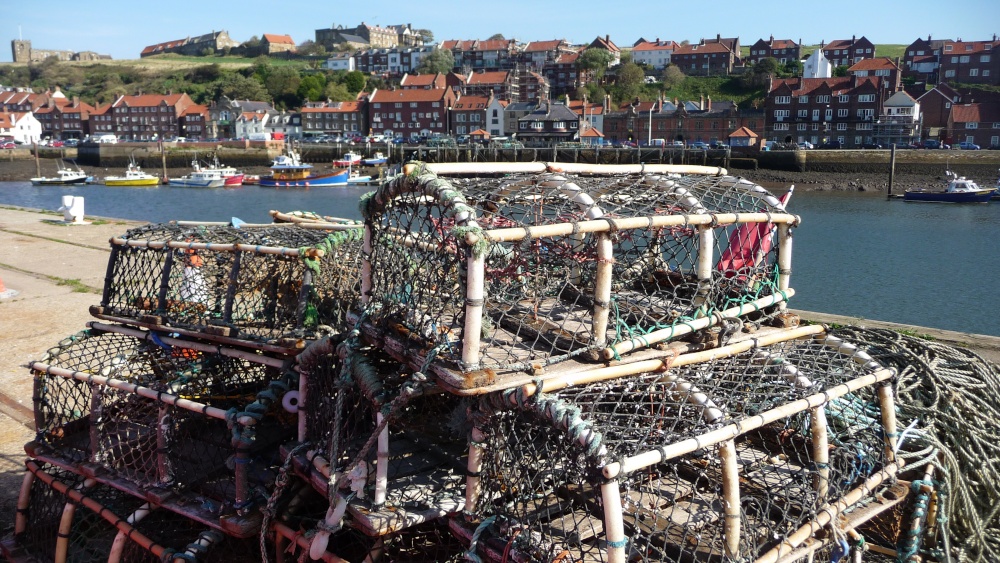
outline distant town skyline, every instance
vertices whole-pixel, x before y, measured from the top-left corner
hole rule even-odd
[[[0,62],[11,62],[10,40],[29,39],[35,49],[92,51],[121,59],[136,59],[145,46],[224,29],[239,42],[268,33],[290,35],[296,44],[315,39],[315,30],[337,26],[354,27],[362,22],[384,26],[410,23],[415,29],[431,29],[437,42],[452,39],[485,39],[498,33],[521,42],[564,38],[572,43],[586,43],[606,34],[620,47],[629,47],[640,38],[698,42],[701,38],[738,37],[745,47],[764,37],[800,40],[807,45],[864,35],[875,44],[908,44],[919,37],[944,39],[987,40],[1000,33],[1000,3],[995,0],[960,0],[947,3],[919,0],[880,3],[850,0],[819,5],[781,0],[769,2],[666,3],[654,0],[635,0],[625,3],[591,0],[544,2],[537,0],[508,0],[497,4],[436,0],[432,3],[397,0],[378,0],[355,5],[326,5],[298,0],[280,3],[249,0],[237,3],[182,0],[153,4],[108,0],[99,5],[55,0],[45,4],[45,10],[32,3],[9,3],[0,26]]]

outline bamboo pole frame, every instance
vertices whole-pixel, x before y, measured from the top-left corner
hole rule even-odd
[[[714,268],[714,229],[709,225],[698,225],[698,255],[696,264],[697,290],[692,304],[698,308],[698,314],[703,314],[703,308],[707,302]]]
[[[627,538],[625,534],[623,518],[623,509],[618,480],[610,480],[601,485],[601,491],[604,509],[605,537],[608,546],[607,553],[607,563],[625,563],[627,559]]]
[[[820,405],[811,410],[810,427],[813,444],[812,451],[813,461],[817,468],[814,474],[814,488],[820,501],[826,500],[829,490],[829,484],[830,468],[828,427],[825,406]]]
[[[592,317],[592,333],[599,350],[607,345],[607,333],[610,310],[613,279],[613,270],[614,262],[613,243],[608,233],[598,233],[596,242],[597,262],[595,275],[594,302]]]
[[[15,536],[21,534],[26,531],[28,522],[27,517],[31,499],[30,493],[35,477],[34,473],[30,471],[26,471],[20,487],[16,508],[14,532]]]
[[[571,223],[560,223],[533,226],[529,228],[515,227],[488,230],[481,235],[470,232],[465,235],[466,244],[474,245],[483,237],[492,242],[514,242],[529,238],[544,238],[569,235],[575,233],[585,233],[604,232],[612,230],[634,230],[652,228],[686,226],[723,226],[739,223],[759,223],[794,224],[800,220],[797,216],[784,213],[728,213],[712,214],[708,213],[660,215],[607,219],[594,219]]]
[[[293,542],[300,548],[304,550],[309,550],[311,539],[299,531],[291,529],[286,525],[280,522],[272,522],[272,526],[276,533],[282,537]],[[350,561],[339,557],[329,552],[324,552],[319,559],[327,563],[350,563]]]
[[[374,501],[374,506],[382,506],[386,501],[388,487],[387,483],[389,452],[389,426],[387,423],[382,429],[377,439],[376,487]],[[385,417],[382,412],[376,412],[376,427],[381,426]]]
[[[467,277],[465,315],[465,323],[462,336],[462,362],[465,369],[474,369],[478,366],[480,359],[480,349],[482,325],[482,317],[485,306],[485,254],[477,256],[470,246],[467,250]],[[470,225],[476,226],[473,220]]]
[[[131,240],[118,237],[114,237],[109,240],[112,245],[159,250],[167,249],[194,250],[204,250],[222,252],[232,252],[239,251],[263,254],[317,258],[324,256],[325,252],[318,248],[310,248],[304,249],[285,247],[275,247],[258,245],[209,243],[173,241]]]
[[[123,551],[128,541],[128,535],[119,530],[113,541],[108,557],[108,563],[120,563]],[[146,517],[154,509],[150,503],[145,503],[125,519],[128,524],[133,525]]]
[[[65,378],[106,386],[130,393],[142,396],[151,400],[160,401],[169,405],[199,413],[209,417],[226,421],[227,411],[190,400],[181,398],[175,395],[158,391],[121,380],[104,376],[61,368],[36,361],[28,364],[29,369],[47,374],[55,375]]]
[[[76,503],[71,501],[66,503],[62,512],[58,529],[53,559],[57,563],[66,563],[68,555],[69,540],[76,508]],[[79,491],[93,487],[97,482],[93,479],[86,479],[72,490]]]
[[[721,321],[725,318],[742,316],[747,313],[780,303],[785,302],[795,294],[794,289],[789,288],[786,292],[763,297],[748,303],[706,316],[679,324],[666,329],[657,330],[635,339],[623,341],[605,349],[604,354],[605,359],[609,360],[637,349],[647,347],[653,344],[685,335],[705,328]]]
[[[158,335],[159,341],[172,346],[195,350],[205,353],[216,353],[220,355],[243,360],[279,369],[287,369],[291,363],[288,359],[281,359],[259,354],[244,350],[220,346],[214,346],[201,342],[181,339],[164,335]],[[98,331],[109,332],[131,336],[146,342],[152,341],[152,332],[114,324],[108,324],[95,321],[90,321],[87,326]]]
[[[757,559],[755,563],[775,563],[788,551],[793,550],[817,532],[832,522],[835,518],[883,483],[893,478],[903,466],[902,459],[889,465],[880,471],[872,475],[860,486],[850,491],[835,503],[826,505],[818,511],[814,519],[786,537],[782,542]]]
[[[724,516],[723,533],[726,557],[734,559],[738,557],[741,532],[741,517],[739,468],[735,440],[728,440],[719,444],[718,452],[721,463],[723,512]]]
[[[465,512],[472,513],[476,510],[478,502],[480,475],[482,468],[482,460],[485,447],[484,441],[486,436],[479,427],[473,427],[470,436],[470,442],[467,463],[467,473],[465,499]]]
[[[703,351],[634,362],[569,374],[546,380],[543,387],[545,392],[554,392],[568,387],[615,379],[644,373],[660,371],[672,367],[678,367],[733,356],[759,346],[764,346],[795,339],[822,334],[826,330],[820,325],[806,325],[735,343],[722,347]],[[538,390],[538,386],[532,382],[521,387],[521,393],[526,397],[533,396]]]
[[[734,438],[773,422],[816,407],[855,391],[890,379],[895,376],[895,371],[888,369],[882,369],[874,373],[859,377],[805,398],[794,401],[706,433],[700,436],[683,440],[654,450],[641,453],[606,465],[603,469],[604,478],[613,479],[622,474],[626,474]]]
[[[792,271],[792,258],[793,238],[791,232],[791,227],[794,223],[780,223],[777,225],[778,237],[778,254],[777,258],[778,272],[778,292],[787,292],[790,288],[790,279]],[[781,310],[787,309],[787,301],[778,305]]]
[[[473,174],[501,174],[559,172],[575,174],[607,175],[640,174],[644,173],[659,174],[725,175],[729,172],[725,168],[705,166],[660,164],[637,164],[611,165],[559,162],[536,162],[514,163],[484,162],[470,162],[468,163],[425,163],[425,169],[438,175]]]

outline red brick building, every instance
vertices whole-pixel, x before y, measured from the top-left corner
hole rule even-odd
[[[866,77],[850,76],[830,78],[793,78],[772,80],[765,104],[766,123],[762,135],[765,139],[780,142],[798,142],[807,141],[817,144],[836,140],[845,148],[856,148],[873,142],[875,134],[875,123],[881,114],[884,100],[881,96],[884,88],[881,77],[872,76]]]
[[[49,138],[62,140],[69,139],[81,139],[90,134],[90,115],[95,111],[94,107],[80,101],[75,97],[71,102],[62,104],[56,103],[56,99],[50,98],[48,104],[34,111],[34,115],[41,125],[41,138]]]
[[[943,82],[955,82],[967,84],[979,84],[1000,85],[1000,42],[995,35],[992,41],[945,41],[942,47],[940,57],[939,79]]]
[[[875,46],[865,37],[857,38],[853,35],[850,40],[836,40],[822,47],[824,55],[830,62],[833,67],[842,66],[850,66],[861,61],[863,59],[875,57]]]
[[[765,58],[772,58],[783,64],[792,61],[798,61],[802,59],[802,55],[801,38],[798,42],[788,39],[775,39],[772,34],[768,40],[760,39],[751,46],[746,62],[754,64]]]
[[[696,76],[717,76],[730,74],[736,62],[736,55],[723,43],[719,42],[703,43],[696,44],[682,45],[671,54],[671,63],[681,70],[685,75]]]
[[[406,138],[414,138],[436,134],[446,134],[450,128],[450,112],[457,98],[453,88],[436,88],[431,89],[397,90],[375,90],[369,98],[368,107],[368,118],[372,132]]]
[[[129,140],[145,140],[166,139],[179,136],[197,140],[206,137],[209,114],[208,108],[194,103],[187,93],[162,95],[148,94],[119,96],[106,110],[99,112],[100,120],[96,119],[92,125],[92,134],[113,134],[122,139]]]
[[[365,101],[349,101],[345,102],[321,102],[309,103],[300,109],[303,137],[312,137],[324,135],[355,136],[364,136],[368,134],[368,126],[366,106]]]

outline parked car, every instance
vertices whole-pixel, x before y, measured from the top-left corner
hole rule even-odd
[[[820,149],[833,150],[842,149],[840,141],[830,141],[820,145],[818,148]]]
[[[814,145],[810,142],[806,141],[803,141],[798,143],[799,148],[804,150],[815,149]]]
[[[923,148],[928,149],[947,149],[951,147],[936,139],[925,139],[923,143]]]
[[[77,147],[79,143],[79,139],[69,139],[64,142],[64,146],[67,147]]]
[[[11,141],[7,141],[9,142],[4,142],[0,145],[0,149],[12,149],[16,148],[17,145],[13,142]]]
[[[707,149],[709,148],[708,144],[702,141],[696,141],[689,144],[689,148],[696,149]]]
[[[980,146],[971,142],[961,142],[955,147],[962,150],[980,150]]]
[[[863,149],[881,149],[883,148],[881,144],[875,143],[865,143],[861,145],[862,150]]]

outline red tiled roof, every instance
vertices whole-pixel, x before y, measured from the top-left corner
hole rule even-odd
[[[595,137],[599,138],[605,136],[595,127],[590,127],[580,133],[580,137]]]
[[[424,86],[429,86],[433,85],[440,74],[432,74],[416,75],[406,74],[401,82],[401,86],[409,86],[407,87],[415,86],[419,87]]]
[[[957,104],[952,106],[952,120],[956,123],[968,123],[972,122],[987,123],[991,123],[1000,122],[1000,104],[992,103],[973,103],[969,104]]]
[[[369,102],[376,103],[411,102],[424,102],[439,101],[443,100],[447,92],[446,88],[438,89],[420,89],[398,90],[377,90]]]
[[[759,136],[747,127],[743,126],[738,129],[729,135],[731,137],[741,137],[758,138]]]
[[[865,77],[857,79],[857,84],[853,83],[852,77],[836,77],[832,78],[799,78],[777,79],[772,84],[771,92],[784,85],[791,90],[793,96],[808,95],[817,90],[834,95],[844,94],[867,83],[871,83],[876,88],[880,85],[881,77]]]
[[[558,64],[571,64],[576,62],[580,55],[580,52],[576,52],[572,53],[566,53],[562,54],[554,61]]]
[[[565,42],[562,40],[551,40],[549,41],[536,41],[530,42],[524,47],[524,52],[534,52],[555,50]]]
[[[475,48],[480,51],[499,50],[505,50],[509,49],[513,42],[513,40],[507,40],[487,40],[479,41]]]
[[[682,46],[674,41],[658,41],[650,42],[646,41],[638,44],[633,47],[633,51],[652,51],[675,50]]]
[[[195,114],[204,115],[208,115],[208,109],[206,106],[197,104],[192,104],[184,108],[180,116],[185,116]]]
[[[121,97],[112,104],[113,108],[123,105],[130,107],[149,107],[162,105],[175,106],[188,96],[184,94],[156,95],[158,94],[142,94],[138,95],[126,95]]]
[[[13,128],[14,124],[14,117],[11,113],[5,112],[0,112],[0,129],[9,129]]]
[[[852,41],[844,39],[846,40],[836,40],[832,41],[824,46],[822,50],[843,49],[850,48]]]
[[[602,37],[598,37],[589,45],[592,46],[596,45],[612,52],[620,52],[620,48],[612,41],[608,38]]]
[[[873,70],[890,69],[899,70],[899,67],[888,57],[878,57],[870,59],[864,59],[856,63],[848,68],[848,71]]]
[[[359,111],[362,102],[354,101],[349,101],[347,102],[335,102],[336,105],[324,107],[304,107],[299,110],[303,113],[350,113]]]
[[[707,53],[729,53],[731,52],[725,44],[714,42],[713,43],[699,44],[690,44],[686,46],[681,46],[673,52],[673,56],[682,55],[698,54]]]
[[[293,45],[295,44],[290,35],[285,35],[269,34],[265,33],[263,36],[263,40],[269,43],[274,44],[289,44]]]
[[[453,104],[453,109],[458,110],[463,110],[484,109],[489,102],[489,98],[481,96],[463,96]]]
[[[1000,46],[1000,41],[945,41],[942,47],[941,55],[954,55],[991,52]],[[947,46],[951,46],[951,50],[945,50]]]
[[[481,84],[501,84],[506,82],[509,74],[509,71],[489,71],[487,72],[481,72],[473,73],[469,78],[467,84],[472,85]]]
[[[489,133],[485,130],[480,128],[470,133],[470,136],[480,136],[489,137]]]

